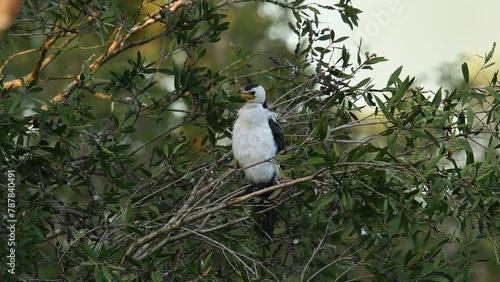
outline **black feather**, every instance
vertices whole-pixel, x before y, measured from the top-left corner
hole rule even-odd
[[[274,233],[274,229],[275,223],[277,219],[277,213],[275,209],[271,209],[267,211],[263,212],[264,210],[269,209],[271,205],[267,203],[259,203],[253,207],[254,220],[256,221],[255,228],[255,232],[259,238],[272,238]]]
[[[286,147],[285,139],[280,122],[276,119],[271,117],[268,121],[270,127],[272,132],[275,143],[277,148],[277,152],[281,151],[282,150]]]
[[[244,89],[246,91],[250,91],[250,90],[259,86],[261,85],[258,84],[249,84],[245,86]]]
[[[272,192],[261,195],[260,202],[254,205],[252,212],[254,216],[255,226],[255,231],[258,237],[263,238],[270,238],[273,236],[275,223],[277,219],[277,213],[275,209],[270,209],[272,205],[268,198],[271,196]],[[277,184],[274,178],[266,183],[254,183],[249,187],[247,189],[246,193],[251,193]]]

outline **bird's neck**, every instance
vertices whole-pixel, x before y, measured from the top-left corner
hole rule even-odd
[[[265,109],[268,109],[266,101],[262,102],[264,103],[251,102],[247,102],[245,105],[245,107],[250,108],[261,107]]]

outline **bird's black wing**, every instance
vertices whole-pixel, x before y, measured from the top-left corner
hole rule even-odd
[[[268,121],[277,148],[277,152],[278,152],[284,149],[286,145],[284,136],[280,122],[274,117],[270,117]]]

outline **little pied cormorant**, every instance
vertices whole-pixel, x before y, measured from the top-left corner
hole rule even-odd
[[[244,168],[245,177],[253,185],[246,191],[248,193],[275,185],[280,179],[279,167],[276,161],[273,157],[285,147],[285,139],[278,119],[276,114],[267,108],[265,90],[261,85],[255,84],[250,84],[245,87],[241,97],[246,100],[246,104],[238,111],[237,118],[233,127],[232,140],[233,154],[240,167]],[[277,216],[275,210],[269,210],[262,215],[258,215],[255,220],[257,224],[256,230],[259,237],[272,237],[274,230],[274,226]],[[254,214],[269,208],[270,204],[266,202],[271,193],[262,195],[264,204],[256,205],[253,209]]]

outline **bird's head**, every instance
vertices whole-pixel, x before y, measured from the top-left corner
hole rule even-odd
[[[251,84],[246,86],[245,86],[242,95],[241,93],[241,97],[247,101],[247,103],[258,103],[264,105],[265,105],[266,101],[266,95],[265,90],[261,85],[257,84]]]

